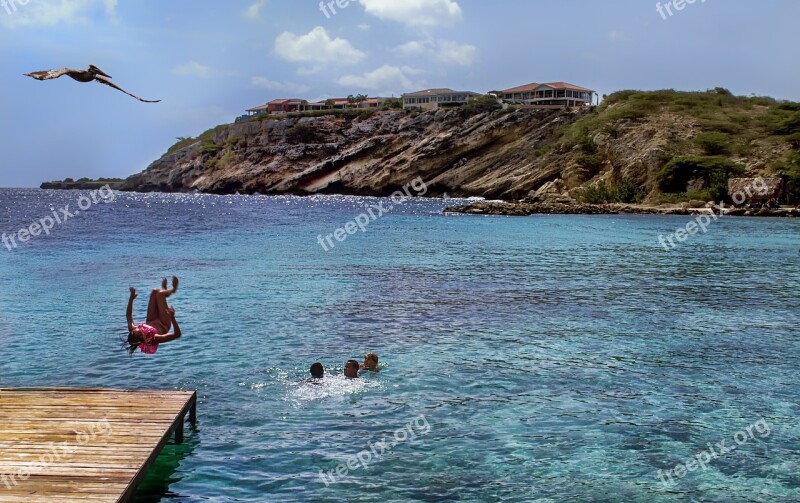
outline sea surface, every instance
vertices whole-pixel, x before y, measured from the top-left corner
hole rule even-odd
[[[168,445],[136,497],[138,502],[779,502],[800,501],[800,306],[800,221],[722,218],[669,252],[657,240],[688,224],[689,216],[539,216],[520,218],[443,215],[442,209],[455,201],[413,199],[399,204],[372,198],[118,194],[85,210],[11,250],[0,244],[0,386],[64,386],[198,390],[199,424],[182,446]],[[148,292],[172,273],[181,276],[181,288],[172,299],[185,336],[161,347],[156,355],[128,355],[122,348],[129,286],[139,289],[134,319],[143,321]],[[11,234],[65,207],[78,210],[80,192],[0,189],[0,232]],[[356,381],[340,378],[346,359],[361,359],[368,350],[379,353],[383,370]],[[324,250],[319,242],[373,207],[369,225]],[[312,362],[322,361],[329,375],[321,385],[303,381]],[[657,471],[673,470],[672,484],[663,484]],[[722,454],[718,442],[737,449]],[[711,458],[701,468],[690,461]]]

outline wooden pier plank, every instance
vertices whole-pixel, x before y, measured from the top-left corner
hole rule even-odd
[[[182,441],[185,419],[195,420],[196,414],[196,392],[183,392],[53,388],[43,389],[26,388],[22,389],[0,389],[0,503],[77,502],[127,502],[173,433],[178,442]]]

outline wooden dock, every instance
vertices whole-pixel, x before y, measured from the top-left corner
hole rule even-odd
[[[173,433],[177,443],[183,442],[185,418],[196,424],[196,392],[103,390],[97,389],[0,389],[0,503],[126,502],[131,499],[139,483]]]

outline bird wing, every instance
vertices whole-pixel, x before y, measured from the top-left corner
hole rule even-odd
[[[24,75],[41,81],[47,80],[56,79],[74,71],[68,68],[65,68],[57,70],[49,70],[33,72]]]
[[[107,79],[99,75],[95,77],[96,81],[102,84],[104,84],[120,91],[142,102],[149,103],[157,103],[162,100],[145,100],[128,92],[114,83]]]

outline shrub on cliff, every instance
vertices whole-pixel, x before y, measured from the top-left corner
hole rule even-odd
[[[396,98],[390,98],[385,100],[381,108],[383,110],[399,110],[403,109],[403,100]]]
[[[706,155],[711,156],[726,155],[731,153],[732,149],[732,141],[730,135],[719,132],[711,132],[698,135],[694,140],[697,145],[701,147]]]
[[[581,202],[588,204],[600,204],[617,203],[634,204],[639,203],[643,200],[645,195],[643,190],[635,181],[628,179],[624,179],[616,185],[609,185],[603,182],[585,188],[578,198]]]
[[[204,153],[215,154],[221,150],[222,146],[218,145],[213,139],[204,139],[202,142],[202,149]]]
[[[686,192],[690,180],[702,179],[707,188],[709,196],[716,200],[728,199],[728,179],[732,176],[737,176],[744,173],[744,168],[738,164],[726,158],[712,156],[710,157],[680,157],[669,162],[657,175],[657,180],[661,191],[667,193],[679,193]]]
[[[598,154],[593,154],[581,153],[576,159],[577,164],[587,171],[592,174],[592,176],[601,170],[604,160],[602,155]]]
[[[800,111],[795,111],[788,117],[780,123],[776,129],[776,133],[780,135],[793,135],[800,132]]]
[[[496,111],[502,108],[502,106],[495,97],[485,95],[487,96],[482,96],[471,99],[464,104],[459,110],[462,118],[468,118],[479,114]]]

